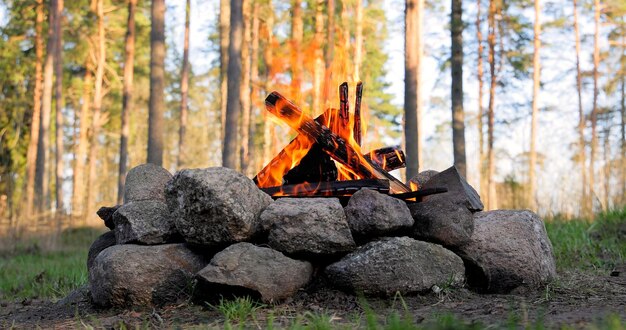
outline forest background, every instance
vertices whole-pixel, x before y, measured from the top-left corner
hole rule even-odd
[[[371,150],[387,145],[402,145],[407,154],[407,170],[395,173],[404,180],[425,169],[443,170],[454,163],[479,191],[488,208],[530,208],[545,216],[585,217],[626,204],[625,82],[626,62],[626,5],[623,1],[527,0],[426,1],[422,0],[197,0],[189,1],[95,0],[87,1],[40,0],[2,1],[0,6],[0,233],[40,230],[61,225],[94,224],[97,207],[119,203],[126,170],[147,161],[163,165],[167,170],[226,165],[252,176],[295,135],[268,115],[263,106],[264,96],[276,89],[314,115],[329,107],[339,107],[337,86],[348,80],[352,96],[357,81],[364,81],[364,112],[368,123],[362,149]]]

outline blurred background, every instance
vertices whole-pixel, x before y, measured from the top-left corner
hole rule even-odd
[[[362,150],[367,151],[389,145],[401,145],[407,155],[407,169],[393,174],[405,180],[426,169],[443,170],[455,164],[477,190],[488,208],[530,208],[543,216],[569,219],[621,208],[626,202],[625,86],[626,60],[626,3],[622,0],[406,0],[182,0],[176,1],[148,0],[3,0],[0,4],[0,237],[17,238],[29,233],[58,231],[68,227],[102,224],[94,212],[101,206],[121,203],[125,172],[143,162],[157,163],[172,172],[182,168],[229,166],[252,177],[296,135],[264,110],[264,97],[276,89],[312,116],[339,105],[338,86],[343,80],[349,82],[351,103],[357,81],[364,81],[363,115],[366,124]]]

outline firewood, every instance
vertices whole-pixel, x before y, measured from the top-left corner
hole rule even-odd
[[[307,197],[324,196],[329,197],[350,196],[361,189],[370,189],[387,194],[390,188],[388,180],[382,179],[364,179],[360,180],[338,181],[291,184],[260,189],[273,197]]]
[[[361,110],[361,105],[363,90],[363,86],[362,82],[358,82],[356,88],[355,108],[354,113],[353,133],[353,137],[356,142],[360,147],[362,143]]]
[[[321,148],[318,144],[314,144],[300,161],[298,165],[289,170],[283,177],[283,184],[297,184],[305,182],[320,182],[333,181],[337,180],[338,174],[337,167],[333,161]]]
[[[320,145],[321,148],[331,157],[340,163],[346,166],[361,177],[371,179],[387,179],[390,183],[390,188],[393,193],[410,192],[410,188],[405,185],[397,179],[376,165],[364,158],[360,151],[360,146],[352,146],[339,136],[326,127],[316,122],[311,118],[306,115],[294,104],[277,92],[272,92],[267,97],[265,102],[267,110],[285,122],[296,131],[306,136]]]
[[[377,149],[370,152],[364,155],[365,158],[378,166],[386,171],[390,171],[401,168],[405,167],[405,156],[403,151],[397,147],[384,147],[386,148]]]
[[[340,105],[339,114],[339,118],[341,125],[342,131],[340,132],[335,131],[335,133],[343,137],[344,138],[348,138],[342,133],[346,132],[349,124],[349,105],[348,98],[349,90],[347,82],[345,82],[340,85],[339,89]]]
[[[448,192],[448,189],[444,187],[433,187],[435,188],[420,189],[420,190],[403,193],[395,194],[391,194],[389,195],[395,198],[401,199],[407,202],[420,202],[422,199],[424,197],[436,194],[444,193]]]

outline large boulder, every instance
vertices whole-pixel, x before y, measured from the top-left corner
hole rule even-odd
[[[261,215],[261,221],[264,227],[269,229],[268,243],[271,247],[288,255],[307,257],[321,257],[341,255],[353,250],[356,246],[353,238],[342,206],[337,198],[281,198],[269,206]]]
[[[164,189],[167,183],[172,179],[172,175],[165,169],[157,165],[149,163],[146,163],[135,167],[129,171],[125,179],[124,202],[125,203],[148,200],[156,200],[165,201]]]
[[[194,293],[204,296],[210,295],[219,296],[225,296],[242,294],[252,296],[266,302],[277,302],[290,297],[310,281],[313,270],[312,265],[308,262],[291,259],[279,252],[269,248],[259,247],[249,243],[242,242],[232,245],[215,255],[208,266],[197,273],[198,284]]]
[[[482,211],[484,207],[479,195],[476,191],[465,179],[458,171],[455,166],[453,166],[444,171],[434,175],[419,188],[422,189],[426,189],[440,187],[444,187],[449,190],[445,193],[436,194],[424,197],[424,201],[435,200],[448,200],[466,206],[469,210],[474,212],[478,211]]]
[[[418,241],[408,237],[382,238],[362,246],[339,261],[330,265],[326,268],[325,273],[330,283],[345,291],[377,296],[388,296],[396,293],[407,294],[424,292],[430,290],[435,286],[454,285],[461,285],[464,280],[464,270],[463,261],[455,254],[439,245]]]
[[[438,243],[448,247],[457,247],[469,242],[474,229],[474,221],[472,213],[465,206],[443,199],[434,199],[412,204],[408,206],[415,221],[411,236],[418,239]]]
[[[166,189],[168,207],[174,217],[176,226],[186,241],[193,244],[209,246],[219,246],[249,240],[257,234],[259,215],[272,201],[271,197],[257,188],[253,181],[242,174],[227,168],[216,167],[203,169],[186,169],[176,173],[173,180],[169,183]]]
[[[361,189],[351,197],[345,209],[346,217],[354,238],[368,238],[384,236],[389,236],[402,230],[411,228],[414,222],[408,207],[404,201],[380,193],[369,189]]]
[[[164,202],[157,200],[147,200],[127,203],[120,207],[113,216],[115,227],[114,232],[118,244],[134,243],[152,245],[175,241],[179,236],[174,223],[167,206]]]
[[[543,221],[534,213],[530,211],[502,210],[496,211],[482,212],[474,214],[474,232],[469,243],[461,247],[459,253],[466,263],[468,283],[480,291],[504,293],[521,286],[532,288],[539,287],[556,277],[555,262],[551,243],[547,235]]]
[[[87,262],[87,269],[89,270],[91,269],[95,259],[99,253],[111,246],[116,245],[116,240],[114,231],[109,231],[96,238],[96,239],[89,248]]]
[[[152,246],[128,245],[117,245],[107,248],[97,256],[89,273],[89,279],[93,301],[97,306],[129,306],[162,305],[166,303],[176,302],[180,298],[186,298],[191,287],[193,276],[207,264],[203,257],[194,253],[182,244],[171,244]]]

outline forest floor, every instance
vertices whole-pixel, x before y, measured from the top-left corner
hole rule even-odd
[[[8,244],[0,242],[0,328],[180,328],[274,328],[315,329],[353,328],[382,329],[416,329],[555,328],[626,329],[626,210],[602,215],[595,221],[551,219],[545,223],[554,247],[559,275],[557,280],[540,290],[531,292],[517,292],[507,295],[480,294],[464,289],[445,289],[439,293],[386,299],[359,298],[332,290],[320,289],[315,285],[300,292],[291,300],[279,305],[262,305],[246,299],[221,302],[215,305],[195,305],[190,302],[153,309],[95,309],[81,291],[71,291],[87,283],[85,263],[88,246],[103,230],[77,229],[66,231],[52,239],[44,238],[30,239]],[[70,299],[60,299],[72,292]]]

